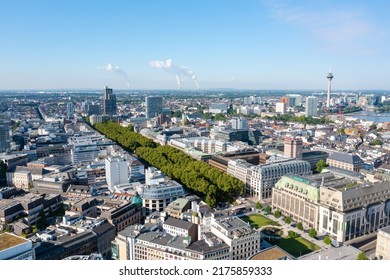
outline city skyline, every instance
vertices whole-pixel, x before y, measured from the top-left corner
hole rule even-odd
[[[80,88],[100,89],[107,85],[116,89],[188,89],[192,90],[217,88],[258,89],[321,89],[325,91],[327,87],[326,75],[331,64],[335,78],[332,82],[332,91],[342,90],[390,89],[385,67],[390,61],[388,20],[386,16],[390,4],[382,1],[342,1],[270,1],[266,0],[250,1],[199,1],[188,3],[181,1],[121,1],[114,3],[103,1],[86,2],[70,1],[58,3],[43,0],[32,3],[25,1],[17,2],[7,1],[2,4],[3,15],[0,19],[2,51],[0,57],[3,66],[0,71],[0,90]]]

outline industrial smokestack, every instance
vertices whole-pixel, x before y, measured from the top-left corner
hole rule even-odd
[[[151,67],[159,69],[163,69],[166,71],[175,75],[176,81],[179,88],[181,88],[181,82],[183,77],[187,77],[191,79],[195,84],[197,88],[198,89],[199,89],[199,85],[195,73],[186,66],[182,65],[177,65],[173,63],[172,59],[168,59],[165,61],[160,61],[158,60],[150,61],[149,64]]]
[[[107,72],[111,72],[123,77],[125,80],[128,88],[130,88],[130,83],[127,75],[125,71],[118,66],[115,66],[110,63],[109,63],[106,65],[97,67],[98,70],[106,71]]]

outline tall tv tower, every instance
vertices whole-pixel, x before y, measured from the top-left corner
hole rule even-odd
[[[331,71],[331,69],[329,69],[329,72],[327,76],[328,81],[328,85],[327,100],[327,107],[329,110],[330,106],[331,90],[331,82],[334,76],[333,75]]]

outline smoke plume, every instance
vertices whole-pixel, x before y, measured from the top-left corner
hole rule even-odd
[[[111,72],[123,77],[125,80],[128,88],[130,87],[130,83],[127,75],[125,71],[118,66],[115,66],[110,63],[106,64],[108,65],[100,66],[99,65],[98,70],[106,71],[107,72]]]
[[[173,63],[172,59],[168,59],[165,61],[161,61],[157,60],[151,61],[149,63],[151,67],[159,69],[163,69],[166,71],[175,75],[176,81],[179,88],[181,88],[181,83],[183,78],[186,77],[190,78],[195,84],[197,88],[198,89],[199,89],[199,85],[195,73],[186,66],[182,65],[177,65]]]

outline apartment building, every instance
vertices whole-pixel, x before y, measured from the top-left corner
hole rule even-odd
[[[117,232],[122,230],[131,225],[140,223],[141,219],[141,208],[138,206],[127,201],[119,200],[107,200],[104,204],[97,206],[101,213],[101,217],[106,219],[115,226]]]
[[[50,211],[54,211],[58,210],[62,203],[62,199],[60,195],[48,194],[44,196],[36,195],[29,193],[28,194],[12,199],[4,199],[0,201],[0,222],[10,222],[14,220],[18,215],[24,215],[23,221],[29,225],[33,224],[40,219],[40,214],[42,211],[47,215]]]
[[[246,223],[242,220],[236,217],[226,216],[222,214],[216,213],[212,215],[211,226],[211,233],[213,234],[225,242],[229,247],[229,252],[230,254],[229,259],[234,260],[244,260],[249,258],[258,253],[260,249],[260,232],[254,230]]]

